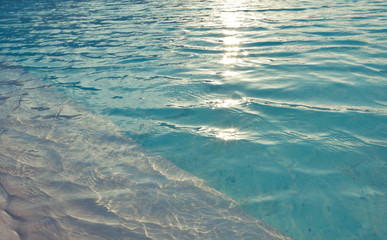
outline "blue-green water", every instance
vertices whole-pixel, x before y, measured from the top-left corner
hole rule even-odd
[[[249,213],[280,229],[295,239],[387,239],[387,57],[387,4],[383,1],[353,1],[341,0],[319,1],[262,1],[242,0],[184,1],[180,0],[130,1],[91,0],[87,1],[8,1],[0,0],[0,53],[3,58],[56,85],[60,89],[95,113],[110,119],[131,137],[147,148],[197,176],[208,181],[210,185],[234,199]]]

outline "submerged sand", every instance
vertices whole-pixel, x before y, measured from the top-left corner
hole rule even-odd
[[[228,197],[208,186],[206,182],[189,174],[163,159],[152,154],[121,133],[115,125],[89,112],[50,85],[45,84],[40,80],[32,77],[22,69],[1,63],[0,70],[0,239],[158,239],[289,239],[274,228],[246,214]]]

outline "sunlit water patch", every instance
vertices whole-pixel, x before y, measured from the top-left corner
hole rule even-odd
[[[246,211],[280,229],[296,239],[384,239],[387,234],[385,226],[387,222],[387,137],[387,63],[387,4],[383,1],[254,1],[248,0],[232,1],[224,0],[202,1],[53,1],[2,1],[0,24],[1,37],[0,48],[4,58],[53,84],[90,110],[111,120],[136,141],[180,167],[207,181],[214,187],[236,200]]]

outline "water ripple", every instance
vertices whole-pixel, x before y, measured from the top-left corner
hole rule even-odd
[[[382,239],[387,234],[385,228],[385,196],[377,193],[386,191],[386,154],[387,73],[386,6],[385,1],[274,1],[231,0],[151,1],[38,1],[0,1],[0,55],[14,65],[20,66],[64,92],[94,112],[112,120],[139,143],[170,160],[178,166],[208,181],[213,186],[237,200],[247,211],[282,229],[297,239]],[[15,169],[6,164],[0,166],[11,173],[35,171],[44,167],[61,169],[59,157],[53,152],[47,152],[55,161],[46,165],[36,160],[41,156],[30,149],[19,156],[28,167]],[[32,117],[37,120],[64,120],[77,119],[76,114],[53,113],[47,115],[43,106],[34,106]],[[74,209],[72,215],[62,219],[62,224],[78,218],[80,226],[91,226],[90,218],[75,216],[77,211],[86,216],[86,209]],[[12,110],[22,106],[20,100],[9,106],[9,95],[0,95],[0,105]],[[43,218],[41,226],[55,230],[55,223]],[[111,196],[106,199],[98,199],[108,205],[119,197]],[[37,144],[47,144],[31,136],[27,138]],[[120,186],[121,178],[117,177],[111,181]],[[104,231],[118,230],[107,226]],[[84,233],[72,232],[77,238]],[[16,88],[21,83],[12,82]],[[15,236],[11,230],[6,235]],[[94,182],[93,174],[88,181]],[[113,219],[98,219],[107,222]],[[133,229],[144,229],[135,225]],[[292,219],[290,223],[282,219]],[[181,219],[169,219],[177,222]]]

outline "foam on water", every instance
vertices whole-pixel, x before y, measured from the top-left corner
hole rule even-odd
[[[274,1],[264,0],[190,0],[121,1],[105,0],[71,1],[44,0],[30,1],[25,0],[11,1],[0,0],[0,51],[4,58],[59,89],[92,112],[112,121],[135,141],[183,169],[209,182],[211,186],[232,198],[246,211],[297,239],[384,239],[387,234],[387,157],[387,73],[386,2],[381,0]]]

